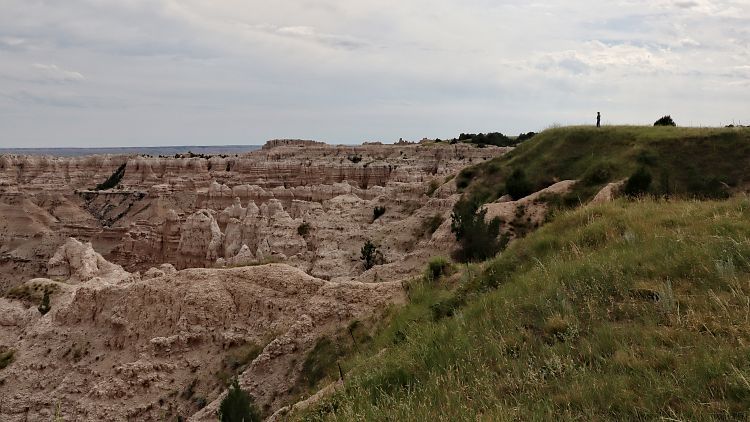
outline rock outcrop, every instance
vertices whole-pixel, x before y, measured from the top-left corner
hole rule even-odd
[[[130,275],[120,266],[106,261],[100,254],[95,251],[90,243],[82,243],[73,238],[69,238],[57,251],[49,261],[47,265],[47,274],[50,278],[67,280],[69,282],[86,282],[96,277],[109,279],[115,281],[121,281]]]
[[[199,410],[197,402],[213,402],[203,412],[209,420],[216,420],[211,412],[217,405],[225,384],[214,374],[222,370],[223,360],[245,345],[269,343],[240,376],[242,383],[264,409],[276,409],[286,402],[291,387],[297,382],[305,354],[321,336],[343,327],[355,318],[368,317],[405,298],[399,282],[368,284],[352,282],[334,283],[312,277],[297,269],[281,264],[224,269],[194,269],[177,272],[169,266],[151,271],[143,280],[132,276],[123,281],[115,266],[98,261],[97,266],[114,270],[109,272],[93,271],[97,276],[84,283],[77,278],[61,282],[54,292],[51,312],[41,316],[35,309],[26,310],[16,302],[0,298],[0,343],[15,350],[15,362],[0,372],[0,421],[47,420],[55,413],[65,420],[159,420],[191,415]],[[87,246],[69,241],[58,256],[89,250]],[[91,269],[90,260],[70,270],[73,275]]]
[[[132,156],[100,156],[69,158],[2,156],[0,166],[0,292],[45,272],[45,263],[70,236],[92,244],[95,251],[131,272],[143,271],[166,262],[181,268],[225,265],[246,245],[251,253],[243,253],[243,260],[286,262],[325,279],[355,278],[359,275],[358,250],[367,238],[381,238],[380,232],[407,219],[430,199],[423,194],[432,180],[443,181],[466,166],[503,154],[508,148],[479,148],[464,144],[424,144],[341,146],[292,141],[270,142],[265,149],[238,156],[175,158]],[[125,163],[125,172],[116,189],[97,191],[91,189],[106,179]],[[410,253],[409,241],[396,244],[384,237],[382,247],[394,257]],[[376,206],[385,206],[387,214],[373,223],[371,210]],[[296,232],[305,223],[310,231],[303,237]]]

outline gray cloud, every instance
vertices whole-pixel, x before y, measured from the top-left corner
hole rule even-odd
[[[609,123],[649,123],[658,114],[669,113],[694,124],[716,124],[733,119],[750,119],[737,114],[746,109],[750,54],[750,5],[744,0],[616,0],[605,5],[592,0],[539,2],[472,0],[418,0],[406,2],[311,0],[288,0],[283,6],[252,0],[135,0],[124,2],[113,0],[5,0],[0,18],[0,146],[33,145],[96,145],[260,143],[271,137],[315,137],[334,142],[451,136],[461,132],[498,130],[510,133],[541,129],[552,123],[578,123],[590,121],[592,111],[602,110]]]

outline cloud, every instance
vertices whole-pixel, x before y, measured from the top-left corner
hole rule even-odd
[[[286,26],[273,29],[273,32],[282,36],[286,36],[314,42],[337,48],[350,49],[356,49],[365,47],[370,45],[366,42],[353,37],[333,34],[319,33],[315,28],[307,26]]]
[[[38,70],[43,76],[46,79],[57,82],[78,82],[83,81],[86,79],[82,73],[63,69],[54,64],[46,64],[34,63],[33,68]]]
[[[750,52],[750,3],[744,0],[614,0],[606,4],[593,0],[543,2],[474,0],[388,1],[287,0],[283,6],[256,0],[65,0],[4,0],[0,20],[0,143],[41,144],[55,138],[57,144],[84,145],[105,141],[112,144],[157,143],[261,143],[271,137],[318,137],[334,142],[431,136],[448,137],[461,132],[497,130],[510,133],[540,129],[552,122],[576,123],[590,119],[590,111],[606,104],[608,120],[629,123],[654,121],[653,112],[681,113],[682,120],[711,123],[746,108]]]

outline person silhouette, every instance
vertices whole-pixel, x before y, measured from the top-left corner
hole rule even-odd
[[[597,112],[596,125],[597,129],[599,127],[601,127],[601,116],[600,112]]]

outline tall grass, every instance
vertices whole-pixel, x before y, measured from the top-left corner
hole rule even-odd
[[[486,263],[480,273],[468,274],[456,290],[415,282],[410,301],[373,340],[369,348],[346,361],[347,375],[346,389],[296,418],[310,420],[433,420],[437,421],[514,420],[692,420],[747,419],[750,414],[750,201],[746,197],[717,202],[640,200],[587,207],[559,214],[554,221],[510,246],[503,254]],[[452,314],[436,318],[429,306],[458,296],[463,297]]]
[[[721,189],[735,190],[750,185],[750,176],[745,169],[750,165],[750,128],[700,128],[613,126],[598,129],[594,127],[569,127],[549,129],[521,144],[509,154],[463,170],[458,176],[457,185],[483,201],[493,200],[506,193],[503,185],[514,171],[523,170],[532,186],[537,189],[547,186],[557,180],[574,179],[583,181],[575,193],[585,200],[606,183],[627,178],[640,168],[645,168],[654,178],[650,193],[686,197],[705,197],[714,195]]]

